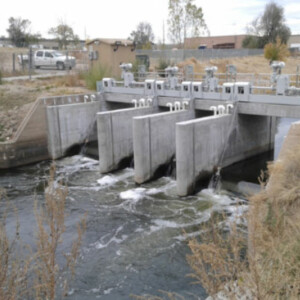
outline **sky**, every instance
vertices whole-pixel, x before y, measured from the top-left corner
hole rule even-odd
[[[168,0],[88,0],[82,1],[60,0],[40,1],[32,0],[3,0],[0,11],[0,36],[7,36],[8,20],[11,17],[31,20],[30,33],[39,33],[46,38],[52,38],[48,33],[49,29],[56,26],[62,21],[72,27],[74,31],[81,39],[108,38],[128,38],[133,30],[135,30],[139,22],[150,22],[155,36],[155,42],[161,42],[163,39],[163,32],[165,32],[165,41],[169,43],[167,22],[168,16]],[[265,5],[270,1],[264,0],[195,0],[195,4],[203,9],[204,18],[210,32],[210,36],[223,35],[242,34],[246,33],[246,27],[253,19],[263,13]],[[284,7],[285,11],[286,24],[291,28],[292,34],[300,34],[300,0],[277,0],[276,3]]]

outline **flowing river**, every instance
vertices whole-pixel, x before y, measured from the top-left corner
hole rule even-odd
[[[69,188],[66,203],[66,230],[60,250],[68,252],[73,239],[76,235],[76,225],[80,218],[87,212],[87,229],[84,235],[80,256],[76,269],[76,278],[70,283],[69,299],[130,299],[130,295],[140,295],[144,294],[161,295],[159,290],[176,292],[188,299],[205,299],[206,294],[201,285],[192,284],[193,280],[185,275],[192,272],[186,261],[186,255],[190,253],[187,244],[188,238],[200,235],[200,225],[208,221],[213,212],[226,212],[228,219],[247,210],[247,202],[241,194],[248,188],[253,191],[253,183],[270,157],[256,158],[228,169],[224,174],[224,183],[219,193],[206,189],[193,196],[181,198],[176,195],[176,180],[166,176],[138,187],[133,180],[134,169],[128,168],[105,176],[99,173],[98,161],[81,155],[76,155],[56,161],[56,181],[63,180]],[[0,172],[0,187],[5,188],[9,201],[17,207],[21,228],[20,237],[34,248],[35,237],[34,200],[42,201],[51,163],[46,161],[39,163]],[[15,224],[15,212],[9,211],[7,217],[8,233],[13,233]],[[286,132],[280,131],[288,121],[282,121],[279,126],[279,140]]]

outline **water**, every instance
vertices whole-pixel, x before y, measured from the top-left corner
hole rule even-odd
[[[66,213],[70,216],[67,220],[62,250],[67,251],[76,233],[76,224],[81,216],[87,211],[87,230],[84,237],[75,280],[71,285],[71,299],[129,299],[129,294],[158,294],[159,289],[181,293],[188,299],[195,299],[190,293],[204,298],[205,294],[200,285],[192,285],[192,279],[185,277],[191,272],[185,258],[189,251],[186,243],[187,237],[198,235],[199,225],[208,220],[212,212],[226,210],[231,214],[241,199],[233,194],[227,193],[221,196],[214,194],[209,190],[204,190],[197,195],[180,199],[176,194],[176,183],[173,179],[165,177],[142,186],[136,186],[133,180],[133,169],[127,169],[108,175],[100,175],[98,168],[98,161],[78,155],[65,158],[56,162],[56,180],[63,179],[66,183],[69,191],[66,206]],[[0,178],[0,185],[6,188],[9,199],[18,207],[22,231],[21,235],[23,240],[32,245],[34,241],[34,218],[32,209],[34,195],[41,202],[51,162],[43,162],[38,164],[27,166],[4,172]],[[14,218],[14,213],[9,213],[8,218],[8,228],[13,232]]]
[[[222,185],[220,193],[216,194],[208,188],[193,196],[180,198],[176,195],[176,181],[168,176],[138,187],[133,180],[133,169],[129,168],[111,174],[101,175],[98,170],[98,161],[78,155],[56,161],[56,181],[63,180],[68,186],[68,195],[66,203],[66,230],[60,250],[68,252],[73,239],[76,235],[76,223],[87,212],[87,230],[83,238],[83,243],[74,281],[70,285],[69,299],[130,299],[131,294],[139,295],[144,294],[161,295],[158,290],[177,292],[187,299],[203,299],[207,296],[201,286],[192,284],[193,279],[186,277],[191,271],[186,261],[186,256],[189,252],[187,244],[188,238],[200,235],[199,228],[202,223],[207,222],[213,212],[227,212],[229,221],[232,216],[247,210],[247,204],[239,193],[225,191],[226,185]],[[21,227],[21,239],[34,247],[34,230],[35,224],[33,210],[34,197],[38,201],[42,201],[51,162],[42,162],[1,172],[0,186],[5,188],[10,202],[18,208]],[[261,166],[258,161],[243,162],[243,167],[236,165],[222,175],[223,180],[232,182],[229,189],[233,190],[246,180],[248,183],[258,177]],[[15,223],[15,214],[9,211],[7,220],[8,232],[12,235]]]

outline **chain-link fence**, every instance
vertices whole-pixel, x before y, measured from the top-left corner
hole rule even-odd
[[[64,60],[68,63],[62,68],[55,62],[55,59],[51,60],[52,57],[47,57],[41,65],[36,63],[36,52],[41,51],[48,51],[43,49],[9,48],[0,48],[0,69],[3,74],[3,77],[6,77],[22,75],[29,75],[29,76],[45,71],[50,73],[57,69],[71,69],[67,68],[68,64],[71,60],[75,60],[75,65],[71,68],[76,71],[86,71],[89,67],[89,60],[88,51],[81,50],[77,50],[57,51],[60,55],[65,56]],[[51,56],[52,51],[53,50],[49,51]]]

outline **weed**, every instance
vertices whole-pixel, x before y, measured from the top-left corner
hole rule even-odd
[[[158,66],[156,67],[156,71],[159,72],[159,76],[164,77],[165,77],[165,69],[169,66],[174,66],[174,63],[171,62],[171,60],[164,59],[160,58],[158,62]]]
[[[16,220],[15,231],[13,237],[8,237],[6,230],[6,218],[8,210],[13,209],[8,203],[6,193],[4,189],[0,188],[0,198],[2,210],[0,226],[0,254],[1,252],[0,261],[0,299],[4,299],[11,300],[16,299],[20,296],[25,295],[27,288],[27,273],[29,268],[30,260],[26,258],[23,263],[16,252],[16,247],[20,240],[19,231],[20,225],[17,217],[17,213],[15,212],[16,216]]]
[[[97,89],[97,81],[101,81],[104,77],[109,77],[110,73],[111,73],[106,67],[102,66],[99,64],[98,64],[94,66],[86,72],[81,74],[82,78],[85,80],[86,86],[88,89],[95,90]]]
[[[66,264],[62,267],[57,264],[57,249],[59,244],[62,243],[62,236],[65,231],[65,203],[67,195],[67,188],[61,184],[57,185],[54,179],[55,169],[53,165],[50,170],[50,176],[47,188],[45,194],[45,207],[38,206],[37,201],[35,205],[35,216],[38,228],[37,233],[37,249],[35,262],[37,266],[34,270],[36,275],[34,284],[35,290],[35,295],[36,299],[55,299],[57,290],[57,284],[59,275],[65,270],[69,270],[74,276],[74,268],[78,256],[82,238],[82,235],[85,229],[85,220],[83,219],[78,225],[77,231],[78,236],[73,245],[70,254],[65,256],[66,260]],[[65,294],[67,287],[67,278],[65,278],[63,295]]]
[[[195,279],[195,283],[200,283],[211,297],[210,299],[254,299],[259,300],[270,299],[300,299],[300,293],[300,188],[300,147],[291,151],[285,150],[278,161],[269,165],[266,180],[263,172],[260,181],[262,185],[261,192],[249,198],[249,209],[246,216],[248,228],[247,236],[236,220],[228,226],[225,222],[226,216],[213,216],[210,221],[201,228],[200,240],[193,237],[188,243],[191,253],[187,256],[187,260],[193,272],[190,276]],[[146,295],[134,298],[152,300],[165,299],[159,297]],[[172,294],[168,299],[184,299],[182,298],[171,298]]]
[[[16,223],[16,231],[13,239],[7,237],[6,230],[6,213],[4,212],[1,217],[0,230],[0,299],[24,299],[25,296],[36,299],[46,299],[53,300],[58,297],[60,286],[63,286],[62,296],[66,295],[69,280],[75,275],[75,266],[78,256],[81,244],[82,236],[85,230],[85,217],[78,223],[77,230],[78,235],[73,244],[69,253],[64,255],[66,261],[64,265],[59,265],[57,261],[58,249],[59,244],[62,243],[62,236],[65,231],[65,203],[67,195],[67,188],[61,184],[57,184],[54,179],[55,169],[52,165],[50,172],[49,182],[45,192],[45,204],[39,205],[35,200],[35,217],[37,224],[36,247],[36,252],[29,251],[30,256],[24,259],[19,259],[16,253],[16,244],[20,241],[19,230],[20,226],[18,220]],[[0,199],[6,198],[5,191],[0,188]]]
[[[63,86],[64,87],[70,87],[83,86],[81,79],[79,74],[70,74],[65,76],[57,78],[54,81],[54,85],[57,87]]]
[[[214,295],[225,288],[228,283],[234,282],[242,280],[241,271],[245,269],[248,261],[245,258],[246,244],[246,239],[244,234],[238,230],[237,222],[231,222],[228,233],[224,231],[224,215],[221,220],[220,217],[213,217],[208,224],[204,226],[201,236],[201,241],[199,241],[195,238],[190,240],[188,244],[192,254],[187,256],[187,260],[194,273],[189,275],[197,281],[194,283],[200,283],[210,295]],[[227,296],[232,296],[233,291],[226,292]]]
[[[299,148],[292,152],[288,152],[278,161],[268,167],[270,177],[267,186],[263,186],[262,192],[249,198],[249,210],[247,218],[248,228],[248,239],[240,233],[235,224],[231,229],[229,234],[225,236],[218,226],[219,222],[212,226],[211,230],[201,235],[202,240],[200,242],[194,239],[188,243],[192,253],[187,259],[193,271],[193,277],[202,284],[210,295],[222,294],[230,298],[240,299],[237,295],[247,295],[249,299],[299,299],[300,293],[300,218],[299,214],[300,204],[300,175]],[[242,261],[240,253],[244,253]],[[246,243],[249,244],[245,253]]]

